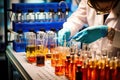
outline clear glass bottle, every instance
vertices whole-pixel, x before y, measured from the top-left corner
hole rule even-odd
[[[44,10],[45,9],[40,9],[37,15],[37,19],[36,20],[40,22],[45,22],[46,16]]]
[[[19,43],[23,43],[25,41],[25,37],[23,31],[22,30],[18,30],[16,35],[15,36],[15,42]]]
[[[46,57],[46,53],[48,53],[48,48],[45,46],[47,45],[46,34],[45,29],[42,29],[41,27],[40,31],[37,32],[36,46],[36,56],[40,56],[40,55],[44,57],[45,58]]]
[[[22,10],[17,10],[14,17],[14,21],[18,23],[20,23],[22,20]]]
[[[62,9],[60,8],[59,7],[57,12],[58,18],[59,20],[57,21],[62,21]]]
[[[48,44],[47,45],[51,53],[52,53],[54,49],[57,45],[57,36],[55,28],[51,28],[48,32],[47,30],[47,34]]]
[[[69,16],[69,11],[70,11],[68,7],[67,9],[66,7],[65,11],[64,15],[65,13],[64,21],[66,21]]]
[[[35,14],[32,9],[29,9],[27,15],[26,13],[27,21],[28,22],[34,22],[35,20]]]
[[[26,57],[28,62],[31,63],[35,63],[36,61],[36,55],[35,51],[36,45],[36,32],[35,34],[34,30],[30,30],[30,31],[25,33],[25,37],[27,42],[26,51]]]
[[[50,9],[49,12],[49,22],[53,22],[54,20],[54,16],[55,12],[54,14],[54,9]]]

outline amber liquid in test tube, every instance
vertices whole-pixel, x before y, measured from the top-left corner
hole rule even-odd
[[[77,54],[77,57],[75,59],[76,67],[78,65],[82,65],[82,61],[83,63],[81,56],[80,58],[80,54]]]
[[[76,67],[75,76],[75,80],[82,80],[83,74],[81,67],[83,67],[81,65],[77,65]]]
[[[83,72],[82,76],[82,80],[87,80],[87,63],[85,61],[84,64],[82,66],[82,74]]]
[[[58,47],[58,51],[57,49],[58,53],[58,57],[56,57],[56,61],[55,70],[55,74],[59,76],[64,75],[65,71],[65,61],[64,63],[63,58],[62,53],[63,55],[62,50],[63,48],[62,47]]]
[[[116,78],[119,79],[120,79],[120,60],[118,58],[117,65],[117,73]]]
[[[114,80],[118,80],[116,79],[117,71],[117,63],[116,58],[113,58],[110,62],[110,79]]]
[[[109,62],[110,64],[110,61],[107,57],[105,64],[105,80],[110,80],[109,77],[110,66]]]
[[[98,65],[98,79],[103,80],[105,79],[105,61],[103,60],[99,60]]]
[[[97,78],[97,73],[96,69],[97,71],[96,65],[96,61],[94,59],[92,62],[92,69],[91,67],[92,71],[91,76],[91,80],[96,80]]]
[[[68,79],[70,77],[69,73],[70,75],[70,55],[68,55],[66,56],[65,65],[65,75]]]
[[[75,80],[75,73],[76,67],[75,62],[75,58],[74,54],[71,54],[71,58],[70,67],[70,72],[69,76],[70,74],[70,79],[68,80]]]
[[[54,67],[55,67],[57,63],[57,59],[58,60],[60,56],[56,48],[55,48],[51,55],[51,66]]]
[[[91,72],[90,65],[91,67],[90,60],[91,59],[88,59],[87,62],[87,79],[90,80],[91,80]]]

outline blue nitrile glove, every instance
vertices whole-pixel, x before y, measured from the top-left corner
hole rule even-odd
[[[64,42],[69,40],[71,33],[69,29],[66,29],[64,28],[59,31],[58,32],[58,44],[62,46],[64,46]]]
[[[80,42],[89,44],[89,43],[93,42],[102,37],[105,37],[107,34],[108,30],[108,26],[104,25],[99,25],[101,26],[92,26],[84,29],[79,32],[72,37],[72,39],[77,40],[75,41],[80,41]]]

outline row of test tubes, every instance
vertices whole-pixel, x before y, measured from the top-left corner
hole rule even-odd
[[[69,50],[65,50],[65,47],[61,52],[60,48],[57,53],[56,51],[57,56],[53,56],[54,58],[51,58],[51,63],[54,68],[55,66],[55,74],[59,76],[63,76],[63,75],[67,77],[68,79],[69,80],[119,80],[120,76],[120,52],[116,52],[117,56],[113,56],[111,52],[107,50],[102,50],[100,54],[96,53],[97,52],[89,49],[91,48],[87,48],[85,47],[81,49],[77,50],[74,50],[77,48],[72,46],[73,47],[69,47]],[[54,63],[53,64],[53,59],[54,59]]]
[[[119,80],[120,76],[120,52],[117,52],[117,56],[112,56],[112,54],[110,51],[106,50],[102,50],[101,53],[98,54],[95,50],[89,48],[89,45],[85,44],[83,44],[81,48],[81,42],[77,42],[73,40],[71,40],[67,42],[68,46],[61,46],[58,44],[57,43],[57,33],[53,31],[55,30],[45,32],[44,30],[40,30],[39,32],[35,33],[32,31],[25,33],[26,35],[27,41],[28,43],[26,47],[26,58],[29,64],[30,63],[36,63],[37,66],[45,66],[45,62],[46,60],[50,60],[51,62],[51,66],[55,68],[55,74],[59,76],[65,76],[69,79],[67,80]],[[16,40],[16,41],[21,42],[20,40]]]

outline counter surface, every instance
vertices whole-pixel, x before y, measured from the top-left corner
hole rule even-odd
[[[6,51],[6,56],[7,54],[8,60],[10,60],[13,64],[13,66],[14,64],[24,78],[26,80],[31,80],[29,79],[34,80],[69,80],[64,76],[59,76],[55,75],[54,70],[55,72],[54,67],[51,66],[51,64],[50,60],[49,60],[45,62],[45,66],[39,67],[38,65],[37,67],[35,63],[31,64],[26,61],[26,59],[25,52],[21,52],[17,53],[14,51],[13,50],[10,46],[9,46]]]

